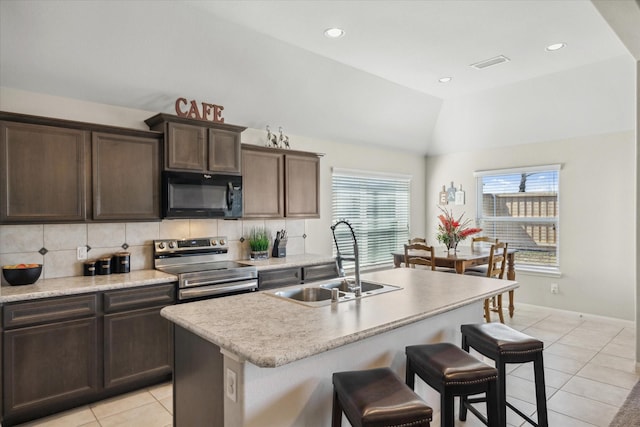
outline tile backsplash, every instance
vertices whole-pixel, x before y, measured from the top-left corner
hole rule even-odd
[[[63,224],[0,225],[0,265],[24,263],[43,263],[43,272],[41,278],[53,278],[83,275],[83,261],[77,261],[77,246],[88,246],[88,259],[94,259],[125,250],[131,253],[131,270],[153,269],[153,240],[164,238],[184,238],[214,236],[226,236],[229,242],[229,250],[228,259],[249,259],[249,248],[246,237],[253,226],[266,226],[274,237],[277,230],[286,228],[289,236],[287,253],[292,255],[305,254],[306,220],[197,220],[167,220],[158,222]],[[2,277],[2,285],[6,284]]]

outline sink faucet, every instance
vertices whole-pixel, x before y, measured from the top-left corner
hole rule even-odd
[[[338,264],[339,272],[340,276],[344,278],[345,274],[342,262],[345,261],[355,261],[355,282],[353,286],[348,283],[349,292],[354,292],[356,297],[362,296],[361,295],[360,267],[359,262],[359,254],[357,240],[352,226],[345,220],[341,220],[331,226],[331,228],[337,252],[336,260]],[[349,228],[353,242],[353,256],[346,256],[341,253],[335,231],[337,226],[343,224]]]

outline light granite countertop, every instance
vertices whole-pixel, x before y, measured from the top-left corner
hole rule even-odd
[[[335,258],[331,256],[314,254],[303,254],[299,255],[292,255],[282,258],[277,258],[271,257],[264,260],[242,260],[236,261],[242,264],[254,266],[260,271],[284,268],[292,268],[296,267],[317,265],[331,262],[335,262]]]
[[[446,312],[519,287],[518,282],[424,270],[399,268],[363,274],[362,280],[397,286],[403,288],[395,291],[317,307],[311,307],[276,297],[267,292],[260,292],[206,300],[162,308],[161,314],[178,325],[227,351],[260,367],[276,367],[302,359]]]
[[[132,273],[89,276],[77,276],[47,279],[41,279],[32,285],[14,286],[0,286],[0,304],[44,298],[65,296],[100,291],[152,285],[177,281],[177,276],[153,269],[131,271]],[[270,258],[258,261],[244,260],[236,261],[242,264],[256,266],[258,271],[293,267],[316,265],[334,261],[334,257],[314,254],[305,254],[303,255],[293,255],[283,258]]]
[[[155,270],[137,270],[129,273],[91,276],[78,276],[39,280],[32,285],[12,286],[0,286],[0,304],[43,298],[55,297],[94,292],[152,285],[177,281],[177,276]]]

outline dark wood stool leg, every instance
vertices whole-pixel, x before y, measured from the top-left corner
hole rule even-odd
[[[407,386],[413,390],[415,389],[415,373],[411,364],[410,360],[407,360],[406,367],[405,382]]]
[[[440,412],[441,420],[441,427],[454,427],[455,423],[454,403],[455,397],[451,392],[447,391],[445,386],[445,390],[440,390],[441,402],[441,414]]]
[[[341,427],[342,415],[342,409],[341,405],[339,401],[337,392],[334,392],[333,394],[332,417],[332,421],[331,426],[334,427]]]
[[[538,424],[539,427],[548,427],[548,419],[546,399],[545,381],[544,376],[543,357],[542,351],[536,357],[534,361],[534,369],[536,393]]]
[[[467,417],[467,408],[466,404],[467,404],[468,397],[467,395],[464,395],[460,396],[460,401],[459,420],[462,421],[466,421]]]
[[[497,380],[495,381],[489,382],[488,386],[486,403],[487,409],[487,421],[489,426],[499,425],[499,413],[498,388],[498,384]]]
[[[460,421],[466,421],[467,415],[467,408],[466,403],[468,399],[468,395],[462,395],[464,396],[460,396],[460,406],[459,417]],[[467,342],[467,339],[465,335],[462,336],[461,348],[468,353],[469,353],[469,346]]]
[[[497,426],[502,427],[506,427],[507,423],[506,422],[507,407],[506,402],[506,366],[504,362],[500,361],[496,361],[496,369],[498,370],[497,389],[497,401],[498,409]]]

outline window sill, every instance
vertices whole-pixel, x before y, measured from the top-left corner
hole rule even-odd
[[[516,266],[516,272],[528,275],[559,278],[562,277],[562,273],[559,268],[555,267],[545,267],[523,266]]]

